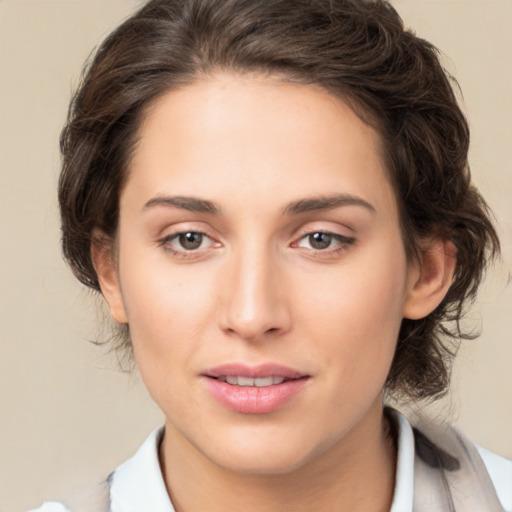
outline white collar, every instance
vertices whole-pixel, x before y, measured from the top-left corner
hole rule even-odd
[[[152,432],[134,456],[116,469],[110,478],[111,490],[111,512],[139,512],[143,510],[151,510],[151,512],[174,512],[163,478],[158,457],[158,447],[164,431],[162,427]],[[414,440],[412,429],[407,419],[397,411],[391,411],[398,431],[398,449],[396,479],[393,502],[389,512],[411,512],[413,503]]]
[[[111,487],[110,492],[111,505],[110,512],[139,512],[146,510],[153,512],[175,512],[167,492],[159,462],[158,449],[164,430],[164,426],[152,432],[134,456],[117,468],[109,478]]]
[[[414,443],[414,436],[412,428],[408,420],[402,414],[397,411],[392,409],[387,409],[394,420],[397,431],[397,443],[398,447],[397,454],[397,462],[394,493],[390,512],[412,512],[413,504],[414,474],[414,456],[415,452]]]

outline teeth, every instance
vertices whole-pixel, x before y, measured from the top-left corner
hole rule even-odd
[[[238,376],[240,377],[236,377],[237,381],[237,385],[245,387],[246,386],[252,386],[256,385],[256,379],[251,378],[247,377],[242,377]],[[257,379],[260,381],[263,379]]]
[[[218,379],[225,382],[229,384],[234,385],[245,387],[265,387],[273,385],[281,384],[286,379],[283,377],[276,377],[274,376],[258,378],[254,378],[239,376],[223,376]]]

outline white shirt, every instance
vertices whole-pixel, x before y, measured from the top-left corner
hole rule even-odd
[[[134,456],[117,468],[109,478],[111,503],[109,512],[175,512],[167,492],[160,467],[158,455],[158,447],[163,431],[163,427],[153,431]],[[413,512],[414,481],[414,439],[412,427],[406,418],[400,413],[393,411],[398,430],[398,444],[397,465],[394,495],[390,512]],[[497,492],[505,512],[512,512],[512,462],[482,448],[477,447]],[[39,508],[31,512],[70,512],[62,503],[53,502],[46,502]]]

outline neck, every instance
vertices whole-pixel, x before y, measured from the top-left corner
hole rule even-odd
[[[243,510],[248,512],[292,510],[296,512],[331,512],[335,510],[349,510],[353,512],[382,512],[390,509],[394,488],[396,464],[396,448],[391,436],[388,422],[380,406],[378,412],[361,422],[341,441],[321,455],[293,470],[282,474],[263,475],[259,474],[241,474],[219,466],[199,453],[168,423],[160,452],[161,463],[168,491],[177,512],[197,512],[207,510],[211,512],[227,512]]]

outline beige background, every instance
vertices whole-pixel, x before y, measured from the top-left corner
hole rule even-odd
[[[152,428],[162,423],[161,415],[148,397],[137,377],[118,373],[113,357],[85,340],[98,338],[97,301],[76,284],[61,260],[55,192],[59,166],[58,137],[71,92],[77,81],[82,63],[94,45],[138,4],[133,0],[0,0],[0,388],[1,392],[0,415],[0,512],[23,510],[45,499],[61,496],[65,489],[83,484],[90,477],[106,474],[135,450]],[[512,270],[512,163],[511,152],[512,86],[512,0],[401,0],[394,3],[408,25],[442,49],[446,56],[446,65],[460,81],[473,135],[471,158],[475,180],[496,212],[504,247],[504,262],[495,268],[471,317],[475,327],[483,324],[481,340],[469,343],[459,354],[453,396],[438,407],[481,444],[512,458],[512,338],[509,325],[512,308],[512,285],[506,285]]]

